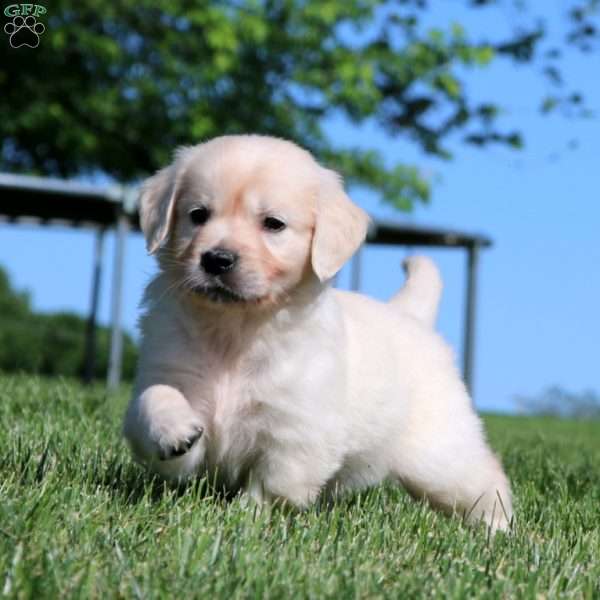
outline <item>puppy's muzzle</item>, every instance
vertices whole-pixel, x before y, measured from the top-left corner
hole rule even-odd
[[[232,270],[238,261],[239,257],[236,253],[223,248],[214,248],[203,253],[200,260],[201,266],[207,274],[218,276]]]

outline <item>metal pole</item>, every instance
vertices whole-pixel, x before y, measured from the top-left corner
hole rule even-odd
[[[475,337],[476,302],[477,284],[477,275],[479,255],[479,247],[476,243],[467,247],[467,270],[466,303],[463,350],[463,375],[469,392],[473,395],[474,357]]]
[[[363,251],[361,247],[355,254],[352,261],[351,266],[351,290],[356,291],[360,290],[362,273],[362,253]]]
[[[84,381],[90,384],[94,376],[96,361],[96,328],[102,270],[102,260],[104,240],[104,229],[100,228],[95,231],[95,237],[93,261],[92,285],[90,311],[86,329]]]
[[[112,290],[111,315],[111,338],[107,384],[108,388],[112,390],[118,387],[121,377],[123,336],[121,326],[122,294],[125,252],[126,240],[129,227],[129,222],[128,217],[123,210],[120,210],[118,215],[115,242],[114,264]]]

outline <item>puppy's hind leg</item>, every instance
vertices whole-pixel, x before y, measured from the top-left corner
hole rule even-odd
[[[442,289],[442,280],[438,269],[433,261],[424,256],[414,256],[406,259],[402,264],[407,278],[401,290],[389,301],[389,305],[401,311],[410,315],[430,327],[434,326],[437,316]]]
[[[487,445],[479,418],[469,409],[458,419],[435,419],[404,437],[399,443],[395,474],[403,485],[414,497],[427,499],[433,506],[447,513],[456,513],[463,516],[468,523],[483,521],[492,531],[508,529],[512,518],[512,507],[510,486],[500,462]]]

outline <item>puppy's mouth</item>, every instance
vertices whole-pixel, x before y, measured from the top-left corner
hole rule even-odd
[[[218,281],[213,282],[200,285],[193,288],[193,292],[203,296],[212,302],[221,303],[244,303],[250,301],[251,299],[244,296]]]

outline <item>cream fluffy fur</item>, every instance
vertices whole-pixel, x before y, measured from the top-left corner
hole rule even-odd
[[[493,529],[506,529],[512,516],[510,487],[501,466],[486,443],[482,427],[455,366],[451,350],[433,330],[441,284],[436,267],[427,258],[415,257],[407,263],[407,283],[387,305],[360,295],[334,290],[327,283],[364,240],[368,222],[367,215],[347,198],[338,176],[318,165],[309,154],[289,142],[260,136],[227,136],[178,152],[174,163],[146,182],[141,197],[141,223],[151,252],[156,252],[162,272],[147,288],[142,326],[143,336],[137,382],[123,430],[137,458],[168,479],[177,479],[207,472],[231,489],[242,489],[260,503],[280,499],[303,508],[321,494],[361,488],[389,478],[403,484],[412,495],[428,499],[435,507],[464,515],[469,522],[483,520]],[[201,267],[205,253],[217,248],[229,251],[238,261],[224,273],[211,274]]]

